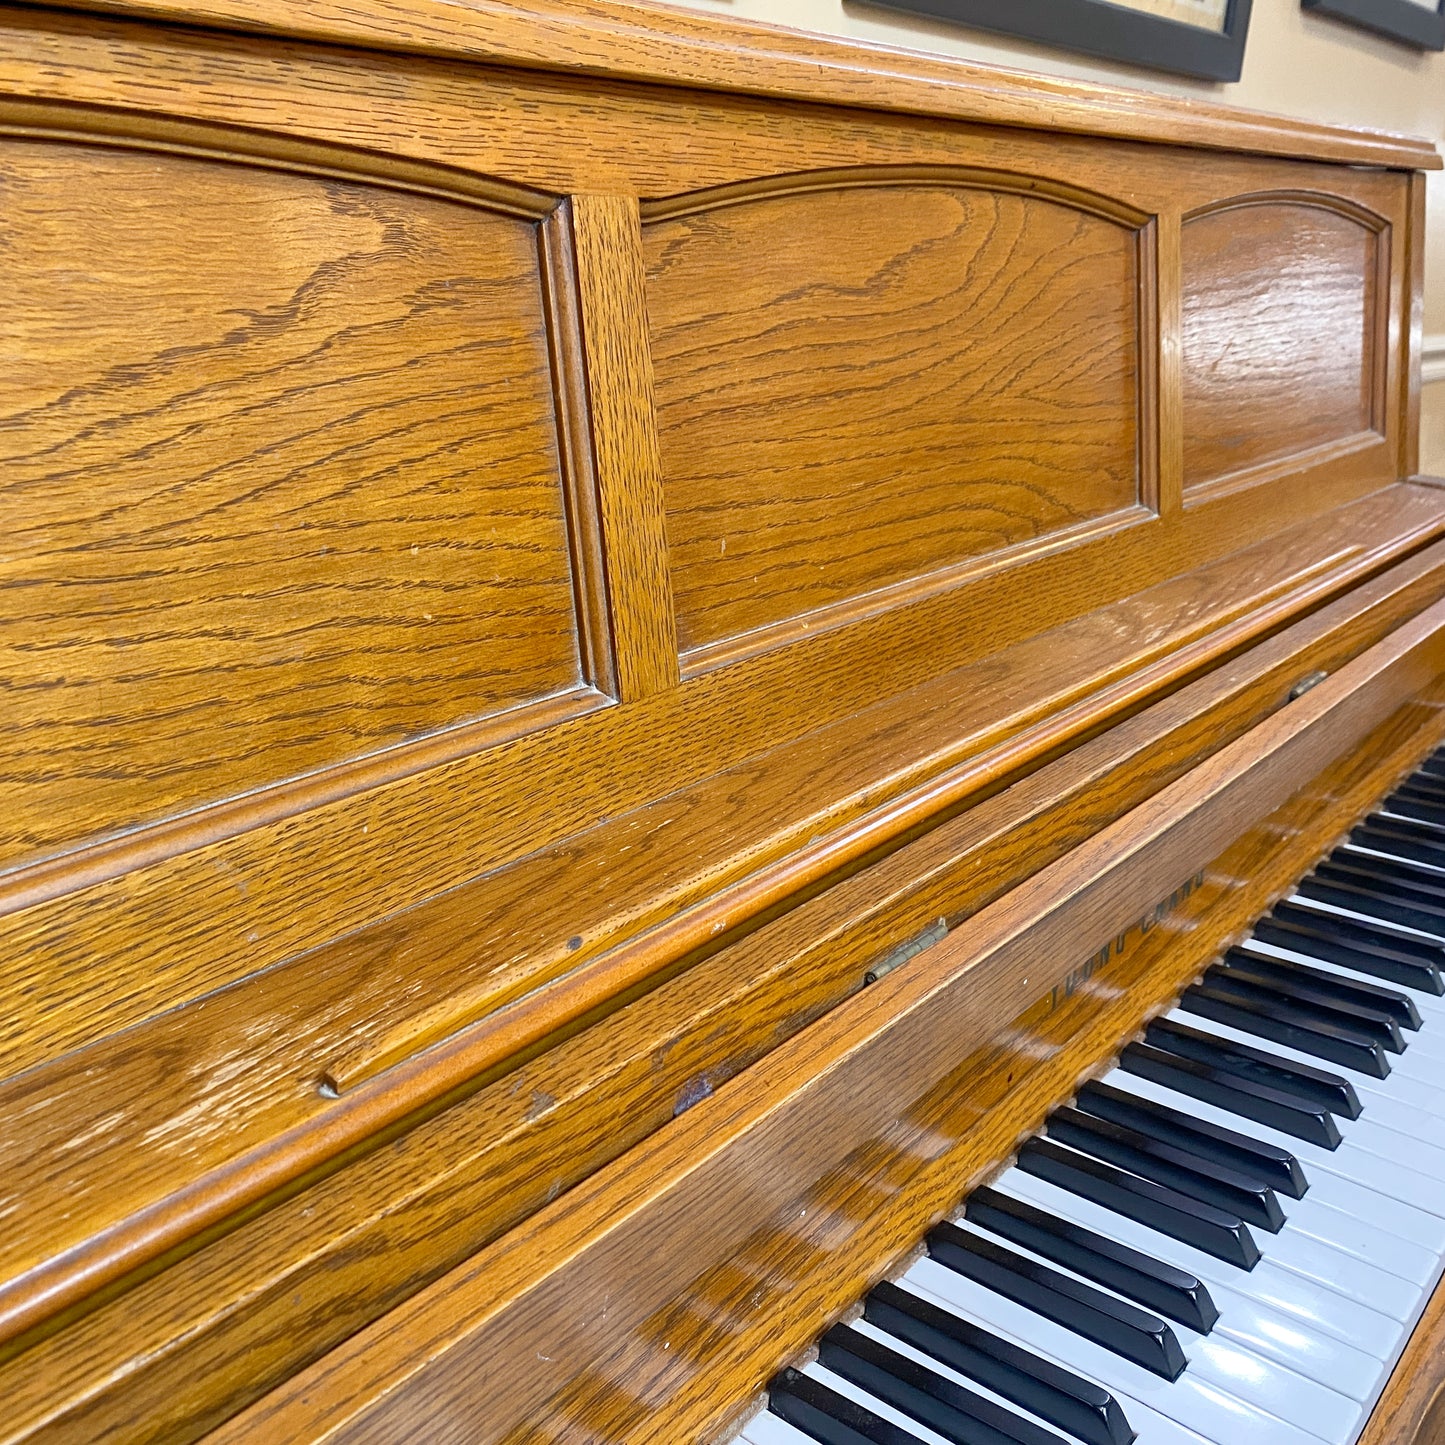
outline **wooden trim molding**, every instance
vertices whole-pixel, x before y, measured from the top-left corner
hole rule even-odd
[[[359,47],[816,102],[961,119],[991,124],[1385,167],[1438,169],[1443,163],[1431,142],[1407,136],[1365,132],[1100,85],[1031,74],[633,0],[594,0],[583,8],[567,0],[472,0],[464,8],[450,0],[322,0],[300,7],[287,0],[60,0],[54,7]]]
[[[1422,352],[1421,379],[1422,384],[1445,381],[1445,332],[1424,337]]]
[[[935,185],[948,188],[991,191],[1039,197],[1104,219],[1126,229],[1141,230],[1152,220],[1150,213],[1116,197],[1070,183],[1021,171],[975,166],[897,165],[839,168],[782,175],[715,187],[640,203],[642,225],[735,205],[818,191]],[[1343,198],[1310,195],[1313,203],[1337,208],[1377,230],[1387,222]]]

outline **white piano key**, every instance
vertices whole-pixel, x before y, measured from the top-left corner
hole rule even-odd
[[[1307,1196],[1304,1201],[1289,1201],[1285,1206],[1288,1229],[1308,1236],[1409,1282],[1422,1290],[1432,1284],[1438,1271],[1439,1258],[1437,1253],[1391,1234],[1368,1216],[1353,1216]]]
[[[1331,1150],[1300,1140],[1206,1102],[1116,1069],[1105,1080],[1121,1089],[1235,1130],[1246,1130],[1258,1139],[1291,1149],[1313,1180],[1316,1171],[1333,1173],[1434,1216],[1445,1217],[1445,1198],[1438,1182],[1396,1161],[1356,1147],[1348,1132],[1339,1149]]]
[[[1354,1218],[1370,1220],[1379,1228],[1422,1248],[1437,1260],[1445,1251],[1445,1220],[1323,1169],[1310,1169],[1305,1172],[1309,1186],[1306,1199],[1328,1205]]]
[[[1177,1322],[1169,1322],[1187,1357],[1193,1362],[1199,1354],[1230,1342],[1357,1400],[1364,1400],[1378,1377],[1381,1362],[1329,1337],[1317,1343],[1304,1328],[1227,1288],[1204,1281],[1221,1316],[1209,1336]],[[1117,1298],[1130,1299],[1127,1295],[1085,1277],[1010,1240],[1000,1239],[1008,1248]],[[958,1226],[989,1238],[990,1231],[959,1218]],[[1116,1229],[1096,1229],[1122,1243],[1127,1243]],[[1060,1217],[1060,1210],[1044,1205],[1050,1214]],[[1157,1250],[1149,1249],[1152,1258],[1161,1258]]]
[[[818,1445],[814,1439],[767,1410],[750,1420],[736,1439],[735,1445]]]
[[[1228,1388],[1206,1376],[1212,1360],[1194,1360],[1177,1380],[1167,1381],[1101,1347],[928,1259],[921,1259],[905,1274],[903,1283],[949,1308],[969,1309],[980,1321],[1005,1331],[1074,1370],[1149,1406],[1209,1440],[1241,1445],[1309,1445],[1311,1436],[1339,1445],[1350,1440],[1361,1413],[1360,1404],[1292,1372],[1237,1349]]]
[[[1383,1360],[1390,1356],[1403,1332],[1401,1323],[1298,1275],[1263,1261],[1252,1271],[1245,1272],[1016,1169],[1010,1169],[993,1187],[1188,1271],[1205,1283],[1221,1314],[1215,1329],[1235,1339],[1235,1319],[1245,1335],[1279,1340],[1294,1330],[1305,1338],[1290,1345],[1295,1357],[1281,1361],[1362,1401],[1373,1390]],[[1226,1309],[1231,1297],[1249,1305],[1251,1313],[1235,1315]]]
[[[1277,1264],[1290,1269],[1403,1322],[1413,1319],[1418,1309],[1424,1286],[1391,1273],[1333,1245],[1285,1227],[1275,1236],[1255,1229],[1254,1234],[1262,1255]]]

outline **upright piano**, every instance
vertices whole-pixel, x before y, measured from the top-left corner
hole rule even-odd
[[[1445,1431],[1445,873],[1445,480],[1419,475],[1423,173],[1441,163],[1428,143],[997,70],[620,0],[79,0],[0,8],[0,980],[0,1442],[244,1445],[862,1445],[1427,1445]]]

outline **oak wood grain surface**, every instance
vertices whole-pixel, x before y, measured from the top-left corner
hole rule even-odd
[[[337,810],[362,816],[348,827],[318,810],[304,819],[49,902],[14,911],[0,926],[17,962],[9,980],[4,1055],[11,1071],[132,1024],[169,1002],[231,983],[312,943],[301,930],[345,923],[345,900],[308,899],[302,884],[331,840],[384,868],[372,897],[381,906],[411,868],[440,895],[469,876],[537,854],[527,872],[478,883],[497,924],[479,931],[468,900],[440,904],[464,922],[471,961],[463,975],[438,958],[436,973],[471,1003],[449,1005],[452,1019],[595,956],[625,933],[662,921],[817,836],[852,824],[954,769],[950,796],[955,799],[1121,707],[1283,623],[1433,537],[1444,521],[1438,492],[1422,487],[1343,512],[1290,538],[1254,548],[1009,648],[1002,618],[990,636],[997,649],[966,669],[910,690],[896,658],[877,654],[872,706],[859,687],[853,713],[820,736],[827,711],[738,718],[730,738],[705,734],[709,711],[738,708],[751,690],[736,692],[683,711],[676,698],[660,699],[655,712],[616,709],[565,750],[559,735],[497,749],[530,784],[520,797],[509,790],[509,767],[491,795],[460,787],[453,803],[441,769],[428,778],[432,789],[384,830],[376,796]],[[571,867],[590,821],[603,848],[637,849],[640,834],[690,819],[691,848],[681,851],[668,841],[634,868],[643,896],[628,904],[617,859],[595,869],[596,885],[567,884],[573,912],[541,931],[529,898],[544,878]],[[105,947],[110,967],[80,1010],[66,1007],[97,946]],[[665,725],[677,739],[652,775],[623,772],[629,754],[646,755]],[[474,865],[433,852],[415,857],[433,831],[470,850]],[[861,837],[871,847],[904,824],[884,811]],[[392,1014],[418,1011],[418,982],[393,1000]],[[385,1055],[372,1027],[345,1050]],[[346,854],[326,859],[328,889],[339,888]],[[856,838],[827,848],[833,865],[860,849]],[[672,783],[672,803],[647,790],[649,775]],[[488,795],[507,811],[480,816],[467,811]],[[835,670],[815,675],[817,686],[842,692]],[[500,972],[479,978],[475,961],[490,954]],[[193,889],[205,889],[211,912],[195,916]],[[968,760],[1018,734],[1004,755]],[[516,915],[502,902],[517,875]],[[338,989],[331,1006],[348,1008],[346,989]],[[514,836],[513,857],[498,849]]]
[[[239,805],[252,830],[192,853],[150,861],[128,848],[99,856],[100,879],[80,891],[90,859],[37,880],[22,875],[4,901],[13,913],[0,927],[21,967],[16,984],[26,986],[6,1047],[13,1067],[137,1019],[165,1000],[197,993],[283,960],[339,932],[560,841],[607,816],[628,813],[661,792],[652,779],[686,788],[826,721],[830,711],[906,688],[913,663],[927,655],[925,634],[904,652],[868,648],[871,678],[859,677],[841,633],[813,642],[814,689],[800,691],[788,665],[776,658],[701,679],[686,692],[598,715],[583,736],[565,729],[503,745],[489,755],[492,784],[479,792],[476,765],[465,761],[266,825]],[[1131,616],[1139,663],[1157,667],[1141,684],[1147,690],[1307,608],[1433,536],[1442,522],[1438,492],[1422,486],[1343,511],[1285,543],[1265,546],[1078,628],[1120,666],[1118,622]],[[837,827],[882,807],[890,791],[871,784],[845,800],[810,792],[792,799],[803,808],[763,852],[748,843],[732,862],[703,860],[693,891],[672,903],[694,902],[743,871],[755,870],[816,831],[817,805]],[[998,614],[996,598],[979,588],[974,613],[960,618],[974,651],[1006,646],[1030,621],[1021,609]],[[916,787],[963,761],[979,744],[944,727],[897,779],[896,788]],[[68,973],[86,977],[94,950],[103,948],[119,986],[95,999],[92,1022],[63,1007]],[[1076,683],[1059,674],[1045,644],[1034,645],[1050,685],[1013,724],[998,712],[987,734],[996,737],[1073,699]],[[560,939],[583,938],[576,964],[617,940],[614,926],[575,934],[563,923]],[[887,812],[841,849],[874,846],[893,826]],[[1063,717],[1049,747],[1094,714]],[[665,757],[656,752],[660,728],[673,740]],[[1226,629],[1208,644],[1212,617]],[[726,731],[711,725],[709,717],[726,717]]]
[[[920,1008],[858,1024],[857,981],[870,956],[940,911],[969,929],[1074,857],[1080,897],[1042,905],[1045,930],[1073,908],[1076,930],[1223,837],[1225,804],[1265,807],[1287,757],[1299,782],[1395,697],[1428,684],[1445,567],[1445,497],[1399,480],[1412,446],[1421,145],[897,58],[718,20],[587,4],[315,6],[286,16],[267,0],[0,9],[0,157],[7,292],[0,371],[4,729],[0,736],[0,1175],[17,1228],[0,1237],[0,1371],[12,1439],[192,1439],[326,1351],[429,1309],[461,1272],[513,1258],[515,1234],[616,1177],[626,1149],[651,1160],[665,1209],[707,1178],[707,1158],[658,1163],[724,1097],[834,1039],[852,1063],[904,1054]],[[1225,482],[1185,491],[1192,231],[1244,201],[1255,235],[1250,294],[1277,296],[1278,337],[1209,363]],[[1239,397],[1315,344],[1338,432],[1289,425],[1294,396],[1254,413]],[[499,1373],[497,1428],[560,1388],[585,1435],[617,1377],[588,1382],[595,1351],[574,1381]],[[1188,777],[1206,781],[1155,857],[1078,864]],[[1029,1000],[1003,963],[997,988],[943,988],[980,1042]],[[823,1081],[708,1142],[717,1159],[813,1114]],[[1340,670],[1289,740],[1266,715],[1305,665]],[[636,1419],[690,1438],[729,1403],[715,1392]],[[400,1385],[395,1419],[484,1338],[464,1314],[461,1345]],[[627,1202],[575,1259],[588,1283],[630,1228]],[[626,1308],[643,1321],[680,1268],[667,1254]],[[1220,781],[1247,729],[1273,761]],[[520,1340],[551,1283],[514,1300]],[[940,1062],[924,1039],[898,1090]],[[1302,253],[1329,265],[1285,295]],[[1333,343],[1307,329],[1327,301]]]
[[[870,962],[944,915],[953,920],[991,901],[1277,707],[1296,678],[1336,668],[1442,591],[1445,550],[1437,546],[1169,697],[668,982],[609,1021],[551,1049],[337,1175],[333,1173],[0,1368],[7,1441],[190,1439],[380,1314],[729,1078],[772,1046],[856,991]]]
[[[376,188],[143,153],[15,141],[0,150],[7,299],[0,325],[0,504],[8,521],[0,580],[9,601],[0,630],[0,685],[11,702],[0,741],[0,866],[439,729],[578,685],[576,630],[534,222]],[[66,285],[57,298],[51,237],[65,237]]]
[[[687,951],[868,849],[987,784],[1150,695],[1150,655],[1173,677],[1239,645],[1269,613],[1231,605],[1221,618],[1217,585],[1203,574],[1171,585],[1172,624],[1152,597],[1089,617],[1059,636],[1044,634],[1013,658],[1001,654],[735,769],[710,776],[699,789],[663,800],[504,874],[444,895],[418,916],[402,915],[212,993],[191,982],[195,1003],[164,1010],[180,979],[105,977],[112,1007],[130,1009],[132,1026],[97,1035],[85,1050],[41,1061],[0,1085],[8,1125],[0,1141],[7,1201],[36,1222],[0,1243],[0,1321],[10,1337],[222,1220],[625,991]],[[22,1048],[65,1026],[96,1029],[102,1016],[96,991],[82,995],[35,949],[16,996]],[[624,939],[650,918],[654,933],[583,968],[580,932],[591,920]],[[874,827],[830,837],[871,800],[890,773],[896,780]],[[978,760],[938,780],[938,744]],[[1116,654],[1130,612],[1137,616],[1143,653]],[[719,845],[730,846],[736,890],[720,893]],[[787,860],[751,883],[744,874],[761,855]],[[851,807],[795,812],[806,799],[853,799]],[[538,921],[555,917],[547,947],[538,948]],[[143,987],[152,989],[154,1017],[144,1019]],[[1258,608],[1259,585],[1240,589]],[[678,911],[703,902],[695,919]],[[1040,707],[1039,676],[1050,678]]]
[[[71,103],[64,118],[114,133],[142,118],[76,111],[74,101],[101,98],[146,109],[165,91],[169,109],[192,109],[281,128],[288,136],[319,135],[398,153],[420,150],[436,158],[483,164],[476,140],[511,148],[493,159],[510,174],[520,165],[534,181],[537,167],[564,158],[575,179],[579,166],[604,169],[625,154],[633,165],[665,165],[675,177],[709,173],[691,137],[685,156],[666,144],[637,143],[651,113],[656,126],[675,125],[677,98],[614,86],[610,100],[575,86],[516,81],[507,123],[483,124],[476,106],[490,95],[488,85],[444,67],[394,74],[395,58],[288,53],[283,64],[266,47],[203,34],[184,36],[137,26],[96,29],[95,23],[39,18],[17,19],[2,52],[16,91],[62,95]],[[89,845],[71,863],[14,880],[14,898],[32,899],[91,881],[272,819],[281,825],[265,839],[267,875],[242,868],[239,909],[249,913],[275,880],[288,894],[288,908],[262,925],[224,910],[213,926],[255,968],[285,955],[277,927],[298,947],[322,938],[306,931],[309,912],[294,907],[299,882],[323,855],[336,886],[323,892],[350,913],[327,921],[343,927],[424,896],[424,889],[446,887],[496,855],[475,851],[472,829],[490,814],[470,803],[456,812],[435,805],[436,774],[412,786],[427,799],[405,807],[406,823],[400,831],[387,830],[375,815],[376,795],[319,820],[321,837],[302,837],[314,828],[287,823],[311,806],[409,775],[477,749],[480,739],[459,735],[396,751],[381,762],[328,772],[300,787],[267,790],[111,849]],[[1145,538],[1134,534],[1113,551],[1095,547],[1091,564],[1045,567],[1026,584],[1016,576],[1016,597],[1049,597],[1066,612],[1087,599],[1120,594],[1118,578],[1133,572],[1137,585],[1147,585],[1185,556],[1196,559],[1299,515],[1298,493],[1286,503],[1269,502],[1248,518],[1211,517],[1147,558]],[[966,646],[993,602],[1013,626],[1024,618],[1006,593],[989,590],[966,604],[947,587],[938,595],[901,609],[912,616],[886,640],[897,677],[918,666],[933,670],[952,661],[936,644],[942,635]],[[758,713],[777,720],[781,680],[814,674],[819,661],[833,672],[810,699],[785,698],[802,728],[810,725],[802,713],[835,699],[839,713],[854,705],[877,666],[881,633],[864,628],[855,639],[859,665],[842,691],[843,652],[800,642],[801,653],[760,677],[737,677],[738,695],[750,680],[772,695]],[[815,137],[800,145],[796,115],[764,117],[756,138],[777,165],[786,150],[794,166],[822,159],[816,141],[827,133],[844,138],[855,157],[891,147],[894,158],[919,155],[917,137],[820,113],[808,119]],[[1281,167],[1292,175],[1332,179],[1389,213],[1392,178],[1323,167]],[[1366,489],[1384,476],[1358,458],[1319,479],[1310,496],[1325,506]],[[751,163],[741,133],[752,123],[748,109],[718,104],[715,152],[733,169]],[[1073,165],[1056,138],[1033,144],[1033,164],[1119,184],[1121,158],[1096,157],[1097,174]],[[301,142],[295,139],[245,137],[232,130],[209,142],[290,155]],[[188,919],[185,930],[161,928],[150,939],[175,937],[182,953],[196,957],[198,941],[189,930],[213,925]],[[169,119],[159,123],[146,116],[145,127],[179,144],[198,145],[202,139]],[[935,127],[934,147],[976,148],[980,139],[953,127]],[[1237,186],[1240,160],[1222,159],[1204,194]],[[1136,146],[1157,186],[1178,171],[1160,153]],[[508,775],[511,797],[524,768],[508,774],[513,754],[488,757],[481,770],[488,776]],[[731,729],[739,712],[735,699],[715,698]],[[474,783],[477,763],[459,769],[463,788]],[[705,131],[703,114],[689,106],[689,125]],[[613,107],[608,125],[599,124],[598,103]],[[426,150],[427,133],[446,137],[448,143]],[[215,855],[199,865],[215,877]],[[377,162],[350,155],[352,168]],[[451,120],[442,100],[451,86]],[[374,857],[393,864],[379,874]],[[554,706],[537,724],[558,716]],[[615,159],[603,162],[598,145]],[[220,870],[229,877],[232,858]],[[1035,627],[1048,618],[1034,613]]]
[[[808,34],[780,27],[628,0],[589,0],[585,7],[560,0],[529,0],[524,4],[470,0],[464,10],[446,0],[322,0],[299,10],[281,0],[74,0],[73,8],[452,57],[808,99],[836,104],[947,115],[974,121],[1381,165],[1439,167],[1435,148],[1417,138],[1336,127],[1097,84],[1081,83]]]
[[[666,164],[674,176],[697,172],[700,159],[693,133],[683,163],[674,146],[636,143],[649,108],[658,126],[675,125],[677,98],[663,95],[640,96],[634,88],[614,88],[610,124],[598,125],[599,95],[535,81],[517,83],[507,124],[480,125],[476,104],[489,95],[487,88],[449,68],[396,76],[392,57],[345,58],[331,52],[289,57],[282,67],[264,47],[200,35],[183,37],[132,25],[97,33],[93,22],[75,22],[69,32],[48,15],[43,23],[17,21],[4,52],[6,65],[21,65],[14,78],[17,90],[64,95],[69,102],[102,97],[123,102],[131,85],[130,104],[153,106],[158,88],[168,90],[175,105],[282,128],[290,135],[315,134],[400,152],[410,150],[478,165],[486,159],[475,152],[476,137],[511,148],[491,158],[505,171],[521,165],[535,181],[537,164],[567,158],[574,181],[580,166],[596,168],[598,146],[647,165]],[[328,774],[303,787],[270,790],[185,825],[132,841],[122,850],[95,850],[71,872],[52,873],[49,884],[29,877],[23,888],[69,886],[157,855],[269,817],[298,813],[309,804],[411,773],[476,749],[478,740],[459,734],[455,742],[434,739],[425,747],[395,750],[389,761]],[[1341,185],[1384,212],[1392,212],[1391,178],[1324,167],[1291,167],[1259,162],[1296,177]],[[854,155],[874,153],[881,144],[891,145],[894,158],[919,154],[916,137],[893,138],[895,129],[861,128],[855,119],[834,121],[824,114],[810,118],[813,129],[846,137]],[[1353,455],[1319,475],[1310,495],[1326,504],[1385,479],[1374,458]],[[1121,157],[1096,156],[1097,175],[1060,151],[1057,136],[1047,144],[1032,143],[1032,165],[1119,185]],[[1098,571],[1070,568],[1074,596],[1112,585],[1099,574],[1141,567],[1142,540],[1136,536],[1111,555],[1097,548]],[[773,164],[779,163],[783,134],[794,165],[821,159],[815,143],[799,144],[796,116],[767,117],[759,134]],[[735,106],[718,109],[716,154],[725,155],[733,172],[749,160],[738,131],[750,123],[749,113]],[[953,588],[947,588],[910,630],[919,639],[961,634]],[[1141,584],[1182,556],[1197,557],[1216,546],[1196,529],[1172,539],[1138,576]],[[347,868],[358,823],[369,838],[373,821],[352,816],[331,833],[320,849]],[[1129,160],[1158,187],[1179,172],[1161,153],[1139,146]],[[1278,526],[1291,511],[1298,513],[1300,492],[1295,491],[1288,506],[1263,510],[1249,519],[1250,527],[1223,525],[1234,538]],[[394,906],[391,899],[372,893],[373,881],[352,872],[352,884],[339,892],[357,901],[358,914]],[[1238,171],[1248,161],[1220,159],[1218,177],[1206,166],[1206,196],[1239,184]],[[936,127],[935,145],[975,147],[980,138],[966,135],[957,127]],[[85,112],[84,123],[115,132],[126,127],[113,111],[101,116]],[[261,942],[265,931],[243,926],[228,930],[230,938]],[[810,659],[801,656],[779,674],[797,676],[809,669]],[[889,643],[902,662],[906,655],[907,638],[896,635]],[[444,816],[423,810],[421,819],[411,818],[411,836],[431,818]],[[452,120],[447,120],[441,98],[450,85],[453,98]],[[278,140],[248,138],[245,144],[277,150]],[[694,132],[707,128],[692,106],[687,113]],[[426,150],[428,128],[447,142]],[[416,857],[433,861],[433,848],[415,848]],[[561,124],[566,132],[538,133],[546,124]],[[146,117],[146,128],[163,130],[175,122],[155,123]],[[73,107],[64,113],[72,125],[82,116]],[[921,653],[939,660],[939,648],[928,645]],[[1032,597],[1049,595],[1035,586],[1024,589]],[[394,898],[402,880],[387,878]],[[225,135],[225,144],[238,145],[236,131]],[[451,850],[453,858],[472,856],[463,848]],[[428,90],[427,78],[441,85],[441,91]],[[517,135],[538,137],[518,144]],[[357,108],[373,107],[363,119]],[[555,709],[537,722],[555,719]],[[455,149],[462,139],[470,152]],[[309,83],[297,84],[298,71]]]
[[[671,570],[681,646],[690,651],[964,561],[1064,534],[1140,503],[1154,459],[1140,454],[1141,377],[1154,374],[1139,310],[1142,216],[1100,215],[1093,197],[1010,192],[1006,179],[844,174],[754,190],[679,216],[668,210],[646,227],[647,284]]]
[[[590,416],[606,552],[604,567],[610,583],[611,651],[616,661],[618,697],[629,701],[677,684],[678,670],[675,606],[667,568],[668,553],[652,386],[652,361],[647,344],[646,305],[637,201],[629,195],[575,195],[567,210],[576,260],[578,300],[586,328],[587,372],[593,379]]]
[[[1359,1445],[1445,1445],[1445,1291],[1437,1285],[1359,1439]]]
[[[1182,236],[1184,481],[1187,489],[1215,483],[1251,466],[1328,443],[1349,441],[1383,426],[1378,396],[1386,344],[1380,260],[1382,218],[1286,194],[1185,216]]]
[[[1244,827],[1283,806],[1301,782],[1342,756],[1357,780],[1363,770],[1355,749],[1389,719],[1387,778],[1370,778],[1376,789],[1440,735],[1439,703],[1416,707],[1409,701],[1435,686],[1445,656],[1437,605],[1282,711],[950,933],[947,939],[814,1024],[493,1248],[417,1296],[215,1433],[213,1439],[390,1440],[416,1431],[434,1440],[531,1438],[530,1424],[553,1390],[563,1391],[545,1436],[583,1415],[591,1439],[690,1439],[746,1392],[720,1390],[721,1377],[697,1371],[691,1343],[748,1343],[778,1356],[803,1342],[782,1327],[781,1311],[763,1311],[751,1335],[726,1303],[687,1294],[668,1305],[711,1257],[736,1282],[735,1251],[775,1218],[791,1233],[819,1240],[789,1204],[803,1179],[825,1180],[836,1167],[856,1186],[876,1174],[877,1151],[901,1163],[886,1143],[914,1105],[942,1087],[972,1047],[994,1047],[997,1023],[1065,979],[1075,963],[1227,848]],[[916,1166],[948,1157],[950,1136],[925,1129],[900,1150]],[[821,1222],[834,1265],[818,1289],[853,1288],[825,1208]],[[640,1340],[646,1367],[635,1355],[619,1377],[605,1367],[619,1340]],[[934,1209],[938,1203],[914,1190],[892,1195],[903,1210]],[[1310,857],[1347,819],[1325,831],[1304,830],[1301,846]],[[1260,903],[1287,880],[1251,879]],[[788,1274],[792,1295],[806,1294],[806,1276]],[[628,1405],[625,1435],[609,1410]],[[474,1381],[484,1359],[488,1389],[476,1393]],[[676,1365],[664,1360],[663,1342],[678,1349]],[[870,1212],[887,1198],[872,1188]],[[856,1150],[874,1167],[859,1173]],[[644,1328],[662,1319],[664,1335]],[[666,1406],[644,1419],[648,1403]]]

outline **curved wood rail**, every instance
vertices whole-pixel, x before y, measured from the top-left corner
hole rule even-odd
[[[1013,126],[1381,166],[1438,168],[1442,162],[1429,141],[1381,132],[1372,134],[1220,106],[911,53],[894,47],[831,39],[778,26],[624,0],[596,0],[582,8],[562,0],[473,0],[464,8],[445,0],[325,0],[302,7],[280,0],[61,0],[67,9],[109,12],[348,45],[871,108]]]

